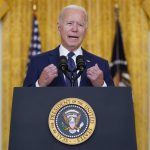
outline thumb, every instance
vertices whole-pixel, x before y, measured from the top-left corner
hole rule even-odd
[[[99,64],[95,64],[95,67],[98,69],[100,69],[98,65]]]

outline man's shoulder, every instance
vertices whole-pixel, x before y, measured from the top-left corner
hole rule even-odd
[[[107,62],[107,60],[103,58],[92,53],[82,48],[83,52],[83,54],[86,58],[97,61]]]
[[[48,58],[53,55],[59,55],[59,47],[57,47],[57,48],[43,52],[42,53],[32,57],[32,60],[40,60]]]

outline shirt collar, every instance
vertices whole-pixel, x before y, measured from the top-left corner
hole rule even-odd
[[[60,56],[67,56],[70,51],[68,50],[61,44],[59,48],[59,52]],[[82,52],[81,45],[77,50],[73,51],[75,55],[76,58],[78,55],[83,55],[83,50]]]

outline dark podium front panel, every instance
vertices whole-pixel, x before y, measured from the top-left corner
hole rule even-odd
[[[9,150],[137,150],[136,141],[134,119],[133,104],[131,90],[130,88],[117,88],[113,87],[103,88],[78,88],[55,87],[51,88],[15,88],[14,91],[11,124],[10,133]],[[48,118],[50,111],[55,104],[59,101],[66,98],[78,98],[83,100],[87,102],[93,109],[95,113],[96,117],[96,126],[95,130],[93,134],[88,140],[81,144],[77,145],[67,145],[60,142],[55,139],[51,133],[48,126]]]

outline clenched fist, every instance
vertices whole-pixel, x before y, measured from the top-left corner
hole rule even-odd
[[[104,83],[103,75],[103,71],[99,68],[97,64],[94,64],[96,65],[87,69],[87,76],[88,78],[91,82],[93,86],[97,87],[101,87]]]
[[[52,64],[51,64],[47,66],[43,69],[43,70],[38,80],[38,83],[40,87],[45,87],[51,83],[54,79],[55,78],[58,76],[58,71],[56,66]]]

